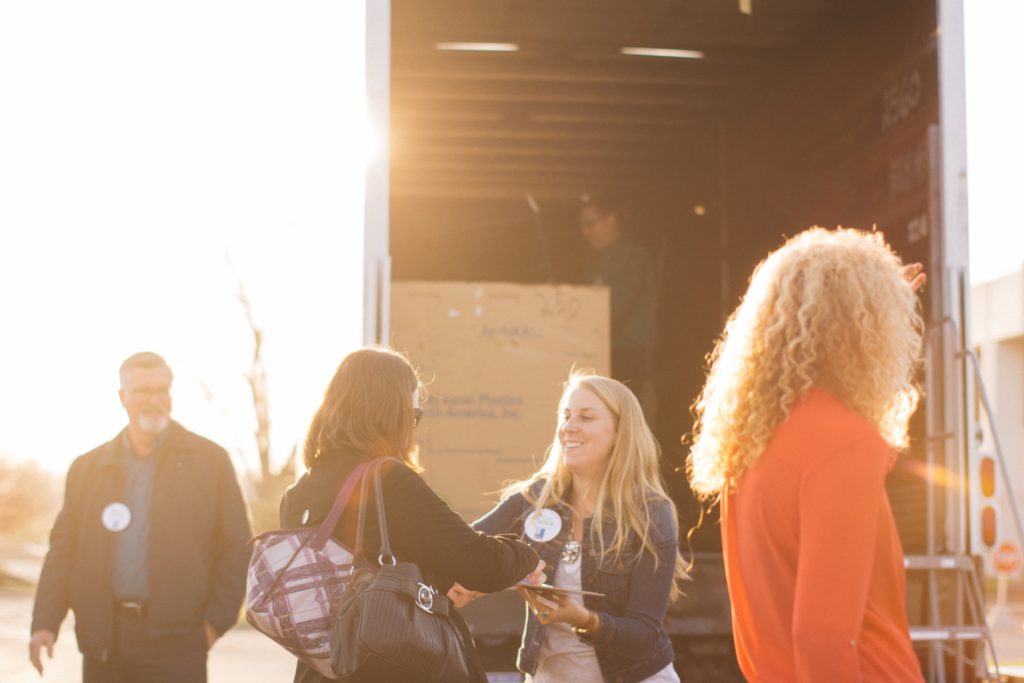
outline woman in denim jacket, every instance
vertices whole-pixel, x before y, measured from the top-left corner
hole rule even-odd
[[[544,465],[528,479],[506,488],[502,502],[472,526],[488,534],[515,533],[532,546],[544,561],[547,584],[601,593],[604,597],[559,595],[551,601],[540,599],[531,591],[522,590],[530,607],[517,665],[535,683],[559,681],[634,683],[679,682],[672,665],[674,652],[662,625],[668,604],[679,594],[675,579],[686,577],[678,550],[676,508],[663,489],[659,469],[659,451],[634,394],[622,384],[609,378],[573,373],[560,400],[557,432]],[[477,595],[456,585],[449,596],[463,604]]]

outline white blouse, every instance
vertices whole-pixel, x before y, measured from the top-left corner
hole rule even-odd
[[[527,683],[563,683],[567,681],[582,683],[601,683],[603,679],[594,648],[575,634],[569,625],[561,622],[555,622],[545,626],[544,639],[540,650],[537,670],[532,678],[527,675]],[[573,564],[559,563],[554,576],[554,585],[581,590],[581,579],[580,570],[582,559],[580,552]],[[671,663],[663,669],[640,683],[680,683]],[[582,596],[570,595],[571,600],[583,605]]]

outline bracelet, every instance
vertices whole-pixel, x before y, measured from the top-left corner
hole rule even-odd
[[[595,636],[600,626],[600,620],[597,614],[588,610],[588,618],[583,626],[573,626],[572,631],[578,636],[586,638],[591,638]]]

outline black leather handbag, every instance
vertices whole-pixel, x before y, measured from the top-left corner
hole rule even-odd
[[[356,683],[392,681],[434,683],[464,683],[469,680],[469,669],[463,636],[450,614],[452,607],[448,599],[425,581],[419,567],[413,563],[398,561],[390,549],[381,483],[381,468],[386,458],[381,458],[370,466],[363,477],[355,549],[356,569],[349,587],[341,597],[336,610],[331,646],[331,664],[333,672],[341,680]],[[368,488],[372,481],[380,532],[380,552],[375,562],[365,560],[363,544]]]

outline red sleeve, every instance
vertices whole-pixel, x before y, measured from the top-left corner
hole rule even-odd
[[[801,481],[799,499],[799,549],[792,629],[797,681],[837,683],[862,680],[858,649],[875,552],[879,509],[884,493],[884,482],[889,455],[888,447],[878,436],[873,435],[852,442],[838,449],[805,473]]]

